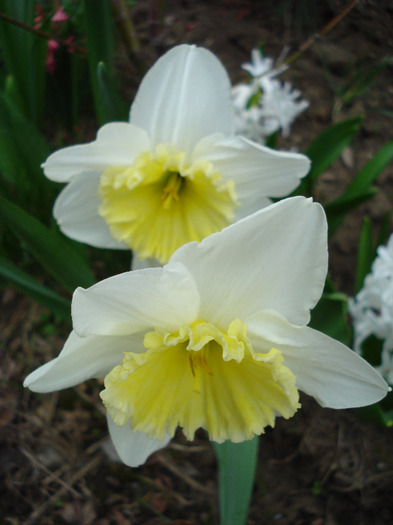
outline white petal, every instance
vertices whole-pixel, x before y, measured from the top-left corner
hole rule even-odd
[[[299,327],[290,324],[276,312],[263,311],[256,314],[247,320],[247,333],[254,346],[255,351],[269,350],[273,347],[279,349],[284,357],[284,363],[297,377],[296,383],[298,388],[316,399],[320,405],[336,409],[366,406],[377,402],[385,396],[389,387],[379,374],[367,362],[346,346],[322,333],[307,327]]]
[[[138,432],[132,432],[128,422],[122,427],[115,424],[108,414],[107,418],[108,426],[113,444],[121,460],[127,465],[133,467],[137,467],[143,464],[151,454],[160,449],[165,447],[169,442],[171,438],[168,435],[163,441],[153,440],[149,439],[146,435]]]
[[[272,204],[272,202],[270,199],[256,195],[254,200],[250,200],[247,204],[242,203],[242,205],[238,207],[235,211],[234,219],[233,222],[236,222],[248,216],[253,214],[257,211],[262,209]]]
[[[104,378],[111,369],[121,363],[126,351],[145,351],[143,344],[143,335],[138,335],[122,337],[114,337],[110,336],[102,337],[91,336],[84,338],[79,338],[73,330],[58,357],[40,367],[27,376],[24,382],[24,386],[35,392],[46,393],[71,387],[92,378]]]
[[[115,239],[111,234],[108,226],[104,219],[98,214],[98,209],[101,204],[101,201],[98,195],[99,173],[94,172],[92,173],[83,173],[72,180],[60,193],[55,203],[53,214],[62,232],[69,237],[73,239],[99,248],[122,249],[130,249],[127,245]]]
[[[231,134],[233,129],[233,112],[230,93],[230,83],[227,73],[219,60],[208,50],[187,45],[180,45],[171,50],[158,60],[143,79],[131,109],[130,121],[137,126],[146,130],[153,144],[168,143],[176,145],[180,150],[190,153],[195,144],[203,137],[216,132]]]
[[[124,335],[159,327],[172,331],[189,324],[196,319],[199,307],[199,297],[194,280],[189,272],[180,264],[168,265],[163,268],[151,268],[123,273],[100,282],[85,290],[80,287],[75,291],[72,304],[72,313],[74,329],[81,337],[92,334],[97,335]]]
[[[310,160],[305,155],[294,153],[276,151],[241,137],[222,137],[215,135],[204,139],[196,147],[193,155],[196,159],[203,158],[212,162],[214,166],[226,180],[234,180],[236,192],[241,205],[251,202],[257,203],[259,197],[284,197],[294,190],[299,183],[299,179],[306,175],[310,168]],[[262,206],[254,208],[255,211]]]
[[[142,152],[150,150],[150,143],[146,132],[128,123],[119,122],[106,124],[98,132],[96,141],[83,145],[69,146],[51,154],[43,165],[45,175],[50,179],[59,182],[67,182],[80,173],[88,171],[97,171],[101,172],[109,167],[116,166],[130,165],[138,154]]]
[[[291,322],[298,324],[307,324],[309,320],[309,309],[313,307],[321,296],[327,271],[327,228],[326,219],[322,206],[302,197],[294,197],[272,205],[232,225],[220,232],[205,238],[200,244],[192,243],[185,245],[175,252],[170,262],[182,262],[192,274],[197,284],[201,299],[201,314],[203,318],[225,327],[236,317],[243,320],[254,312],[267,308],[277,310]]]

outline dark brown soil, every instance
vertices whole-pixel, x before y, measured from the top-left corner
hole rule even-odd
[[[67,328],[55,336],[40,307],[10,289],[2,292],[0,375],[0,524],[159,525],[169,523],[180,525],[218,524],[216,464],[210,445],[202,432],[191,445],[179,434],[168,448],[152,456],[142,468],[132,469],[111,460],[104,450],[107,439],[106,424],[98,397],[99,386],[93,382],[59,393],[44,395],[32,394],[22,388],[23,378],[33,369],[58,354],[67,334]],[[261,438],[258,469],[248,524],[285,525],[390,525],[393,521],[393,475],[392,430],[373,425],[360,417],[359,412],[322,409],[311,399],[302,397],[303,407],[290,421],[281,420]],[[302,150],[321,131],[334,121],[362,114],[366,116],[360,132],[342,157],[321,178],[316,197],[324,203],[338,195],[359,170],[392,136],[392,117],[385,112],[393,110],[393,63],[384,68],[368,91],[356,98],[350,106],[341,107],[336,91],[362,66],[370,68],[393,52],[393,5],[388,1],[362,1],[325,37],[316,40],[293,64],[285,75],[312,104],[294,125],[290,139],[279,145]],[[321,10],[317,28],[307,28],[306,36],[295,32],[295,24],[287,13],[274,15],[264,2],[227,0],[211,2],[168,2],[161,26],[153,28],[147,17],[147,2],[141,1],[135,9],[135,19],[147,60],[153,61],[157,53],[177,43],[190,42],[209,47],[223,60],[235,83],[243,78],[239,65],[248,60],[250,49],[263,40],[268,56],[278,56],[284,46],[288,44],[293,52],[314,32],[334,17],[327,7]],[[393,166],[388,166],[378,179],[379,194],[352,214],[332,240],[330,270],[339,290],[352,294],[356,249],[362,217],[368,213],[376,230],[393,206]]]

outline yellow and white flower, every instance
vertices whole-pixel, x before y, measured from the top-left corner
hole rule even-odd
[[[235,135],[230,80],[220,61],[208,50],[182,44],[168,52],[152,67],[143,80],[131,108],[129,122],[110,123],[99,129],[95,142],[64,148],[52,154],[43,165],[45,175],[51,180],[68,183],[55,202],[54,215],[62,231],[71,238],[102,248],[133,249],[141,260],[152,258],[165,264],[177,248],[190,241],[198,241],[270,203],[269,199],[288,195],[309,170],[309,159],[301,154],[277,152]]]
[[[58,357],[34,371],[25,379],[25,385],[35,392],[48,392],[73,386],[90,378],[104,378],[105,388],[100,395],[107,409],[109,429],[117,452],[126,464],[136,466],[144,462],[151,453],[167,444],[179,425],[190,440],[199,427],[206,429],[211,440],[241,442],[264,432],[266,425],[274,426],[276,416],[291,417],[299,407],[298,389],[310,394],[323,406],[335,408],[358,407],[376,402],[386,395],[388,388],[381,376],[355,352],[327,336],[306,326],[310,318],[310,311],[321,296],[327,271],[327,225],[322,207],[303,197],[295,197],[272,205],[197,243],[189,243],[175,252],[165,267],[137,270],[112,277],[86,289],[77,289],[73,297],[72,312],[74,329]]]

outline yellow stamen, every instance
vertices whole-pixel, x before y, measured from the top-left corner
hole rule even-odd
[[[181,426],[187,438],[192,439],[197,428],[206,428],[211,440],[240,442],[262,433],[267,425],[274,426],[276,414],[288,418],[293,416],[299,406],[295,375],[283,364],[283,356],[279,350],[272,348],[266,353],[255,353],[246,334],[246,325],[237,319],[233,321],[225,332],[210,323],[199,320],[173,334],[157,330],[147,333],[144,340],[145,352],[136,354],[131,352],[126,352],[122,364],[114,368],[105,378],[105,389],[100,394],[107,409],[116,424],[123,425],[131,419],[131,430],[145,433],[151,438],[162,440],[166,434],[173,435],[177,426]]]
[[[235,210],[238,205],[233,181],[223,182],[221,176],[210,162],[202,160],[189,162],[184,153],[179,153],[169,145],[159,145],[154,152],[145,152],[139,155],[130,167],[113,167],[106,170],[101,176],[99,187],[99,195],[101,202],[99,213],[107,223],[113,237],[137,251],[140,259],[151,258],[157,259],[162,263],[166,263],[174,251],[184,244],[191,241],[200,241],[205,237],[228,226],[232,221]]]
[[[183,178],[177,173],[171,172],[168,177],[167,183],[163,191],[162,199],[163,201],[163,206],[166,210],[170,208],[173,200],[179,201],[179,193],[183,182]]]
[[[213,375],[213,373],[208,366],[207,359],[205,355],[205,348],[197,352],[191,351],[189,357],[189,361],[192,374],[195,378],[193,391],[197,393],[201,393],[201,373],[204,371],[210,375]]]

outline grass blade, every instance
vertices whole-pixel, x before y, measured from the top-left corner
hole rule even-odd
[[[376,255],[376,251],[374,247],[373,235],[370,218],[364,217],[360,234],[358,246],[357,261],[357,266],[355,280],[355,295],[362,288],[366,275],[370,272],[372,263]]]
[[[304,194],[307,196],[312,196],[313,189],[313,185],[316,180],[340,155],[343,150],[352,140],[358,130],[364,117],[356,117],[338,123],[331,126],[320,133],[307,149],[305,153],[313,163],[309,174],[303,180],[301,184],[296,191],[296,194]]]
[[[116,120],[118,117],[116,113],[112,114],[113,106],[107,104],[108,93],[103,95],[102,90],[103,86],[99,63],[105,64],[105,89],[110,91],[110,95],[115,100],[119,100],[120,98],[115,87],[116,86],[113,62],[113,22],[110,3],[108,0],[84,0],[85,24],[87,40],[89,71],[96,113],[99,125],[102,125],[107,122]]]
[[[73,249],[68,240],[62,238],[59,233],[48,228],[41,223],[31,215],[16,205],[4,198],[0,196],[0,216],[8,226],[22,242],[24,242],[31,253],[42,266],[69,291],[72,293],[77,286],[89,287],[94,284],[95,280],[85,259]]]
[[[347,295],[336,292],[324,293],[317,305],[312,312],[310,324],[309,326],[347,345],[350,345],[351,333],[347,318]]]
[[[70,301],[60,296],[60,295],[44,286],[39,283],[22,270],[18,268],[2,257],[0,257],[0,275],[1,277],[15,286],[21,291],[48,309],[52,313],[60,317],[69,323],[71,323],[70,307]]]
[[[111,121],[127,121],[128,118],[129,108],[120,97],[115,86],[113,75],[110,74],[105,62],[99,62],[97,66],[97,82],[99,93],[99,99],[107,119]]]
[[[44,105],[45,81],[46,75],[45,65],[47,45],[47,41],[33,33],[4,20],[0,20],[0,42],[7,73],[13,76],[16,81],[15,100],[25,116],[38,126],[43,115]],[[34,16],[34,0],[0,0],[0,10],[11,18],[19,21],[29,26],[33,26]]]
[[[378,191],[371,186],[374,181],[388,164],[393,161],[393,140],[382,147],[376,154],[362,169],[355,178],[349,185],[343,194],[339,197],[325,206],[325,210],[328,218],[329,226],[329,233],[332,234],[336,230],[343,220],[345,216],[351,209],[373,196]]]
[[[1,176],[5,181],[7,189],[6,195],[14,201],[36,215],[42,217],[50,216],[55,189],[55,185],[44,177],[40,165],[50,153],[48,144],[31,121],[27,119],[23,113],[9,96],[0,92],[0,166]],[[8,78],[8,86],[12,83],[12,78]]]

